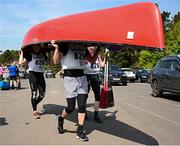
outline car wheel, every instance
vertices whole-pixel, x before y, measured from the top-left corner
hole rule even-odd
[[[156,97],[162,96],[162,92],[159,87],[157,79],[156,81],[155,79],[152,83],[152,94],[155,98]]]

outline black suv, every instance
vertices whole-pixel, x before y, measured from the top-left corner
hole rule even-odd
[[[174,56],[167,56],[162,59],[153,69],[151,73],[151,81],[152,95],[156,97],[161,96],[164,91],[178,93],[180,93],[180,55],[176,55]]]

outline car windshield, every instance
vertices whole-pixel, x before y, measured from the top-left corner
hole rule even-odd
[[[121,69],[126,72],[129,71],[127,72],[132,72],[132,70],[130,69]]]
[[[117,66],[110,66],[109,69],[111,71],[121,71],[119,67]]]
[[[147,74],[150,73],[146,70],[139,70],[139,73]]]

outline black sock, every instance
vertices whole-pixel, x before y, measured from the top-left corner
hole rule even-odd
[[[83,129],[83,125],[78,125],[76,132],[79,134]]]
[[[94,119],[98,118],[98,111],[94,111]]]

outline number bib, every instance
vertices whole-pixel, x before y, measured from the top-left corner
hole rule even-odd
[[[42,72],[44,72],[45,68],[44,70],[45,59],[43,54],[36,54],[32,53],[32,60],[28,63],[29,69],[29,71]]]
[[[91,62],[86,61],[85,68],[85,74],[98,74],[100,71],[100,65],[99,67],[98,58],[94,64],[89,63]]]
[[[82,45],[70,45],[69,48],[68,53],[63,57],[61,61],[63,71],[65,69],[84,69],[85,61],[85,54],[86,50],[84,46]]]

